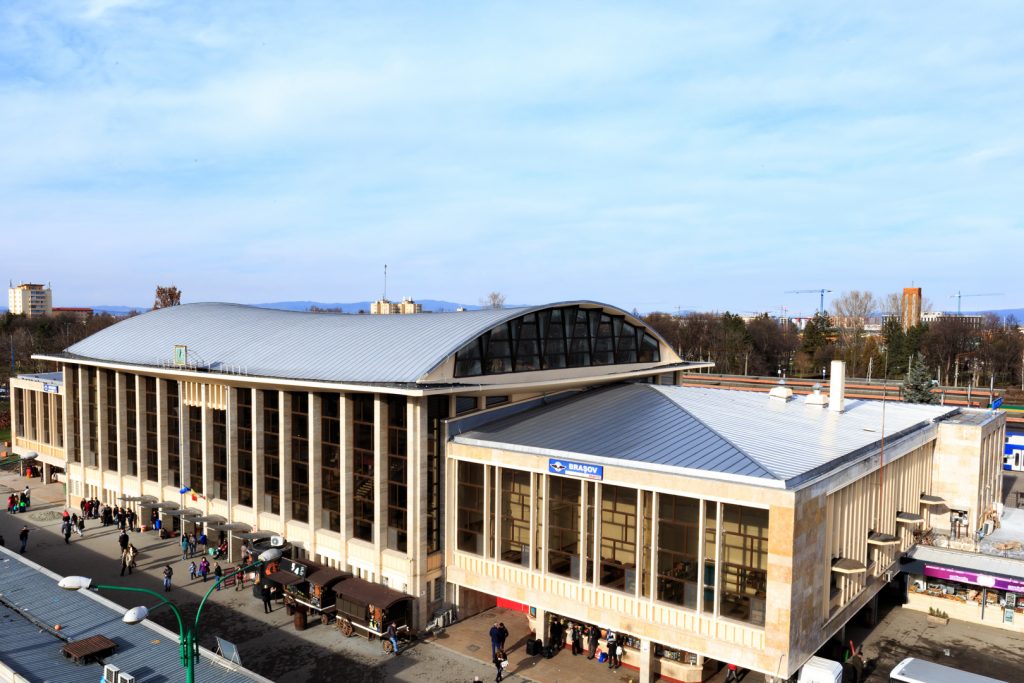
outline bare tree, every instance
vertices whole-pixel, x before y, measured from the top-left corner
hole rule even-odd
[[[506,298],[504,294],[493,290],[486,298],[481,300],[480,304],[486,308],[496,309],[500,309],[504,308]]]
[[[850,368],[850,372],[855,375],[859,372],[863,354],[863,345],[865,328],[869,318],[876,311],[877,301],[872,293],[864,291],[853,290],[849,292],[844,292],[838,297],[833,300],[836,327],[838,332],[839,349],[842,353]]]
[[[181,291],[175,286],[163,286],[157,285],[155,299],[153,309],[157,309],[180,305],[181,301]]]

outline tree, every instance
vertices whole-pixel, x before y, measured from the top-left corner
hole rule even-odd
[[[504,308],[506,298],[504,294],[496,291],[491,291],[486,298],[480,301],[481,305],[487,308],[496,309],[500,309]]]
[[[832,301],[836,314],[836,324],[838,332],[839,347],[850,369],[851,376],[860,373],[865,327],[869,318],[875,311],[877,304],[874,295],[868,292],[854,290],[842,294]]]
[[[918,356],[916,361],[912,362],[910,370],[906,375],[903,384],[903,400],[908,403],[927,404],[932,404],[936,402],[937,398],[931,391],[933,384],[931,375],[924,357]]]
[[[175,286],[163,286],[157,285],[155,299],[153,309],[157,309],[180,305],[181,301],[181,291]]]

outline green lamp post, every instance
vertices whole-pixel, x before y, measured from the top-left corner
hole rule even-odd
[[[181,661],[186,670],[186,683],[195,683],[195,662],[198,658],[197,631],[203,607],[212,593],[226,578],[280,558],[282,554],[278,548],[271,548],[260,554],[257,562],[236,570],[216,580],[203,597],[197,609],[194,623],[187,625],[178,608],[164,596],[153,590],[136,587],[94,584],[91,578],[79,576],[66,576],[58,582],[60,588],[68,590],[90,589],[95,591],[108,590],[144,593],[157,598],[172,610],[178,622]],[[146,619],[152,610],[144,606],[138,606],[127,610],[122,619],[125,623],[136,624]]]

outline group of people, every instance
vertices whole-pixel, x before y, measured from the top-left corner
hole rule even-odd
[[[205,533],[200,532],[198,536],[193,532],[189,534],[182,532],[180,544],[182,552],[182,560],[191,559],[198,551],[198,545],[203,547],[202,553],[205,555],[208,547],[208,539]],[[226,545],[225,547],[225,555],[226,553]]]
[[[492,651],[492,661],[496,668],[496,681],[501,681],[505,670],[508,666],[508,658],[505,650],[505,646],[509,633],[503,622],[498,622],[493,624],[489,632]]]
[[[19,493],[11,493],[8,499],[8,513],[25,513],[30,504],[30,493],[29,488],[27,484],[23,491]]]
[[[201,577],[204,583],[211,572],[211,565],[207,558],[203,556],[198,565],[194,561],[190,562],[188,570],[190,579],[194,580]],[[212,570],[215,580],[219,581],[223,576],[223,570],[219,563],[215,563]],[[220,590],[220,586],[218,583],[217,590]]]
[[[77,513],[70,513],[65,509],[62,516],[61,531],[66,544],[70,544],[70,539],[72,532],[76,533],[80,536],[84,536],[85,524],[84,517],[79,517]]]

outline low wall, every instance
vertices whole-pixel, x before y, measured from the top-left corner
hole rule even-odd
[[[1024,614],[1016,612],[1012,623],[1005,623],[1004,618],[1004,609],[998,603],[986,605],[983,619],[981,613],[981,604],[973,601],[967,602],[910,591],[904,608],[916,610],[927,614],[931,608],[945,612],[950,618],[970,623],[980,624],[1024,634]]]

